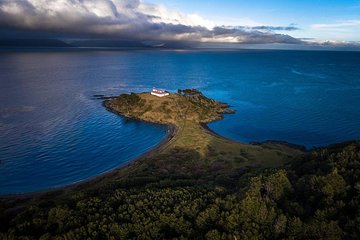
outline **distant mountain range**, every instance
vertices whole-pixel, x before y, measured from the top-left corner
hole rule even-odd
[[[0,48],[3,47],[29,47],[72,47],[71,45],[64,42],[60,40],[52,39],[0,39]]]
[[[148,48],[152,46],[136,41],[129,41],[109,40],[74,40],[76,41],[71,41],[70,44],[75,47],[100,47],[119,48]]]
[[[128,49],[131,48],[150,49],[155,48],[159,49],[166,48],[188,48],[190,45],[182,43],[174,42],[154,42],[145,43],[138,41],[116,40],[99,39],[97,40],[74,40],[64,41],[56,39],[0,39],[0,48],[50,48],[100,48],[124,48]]]

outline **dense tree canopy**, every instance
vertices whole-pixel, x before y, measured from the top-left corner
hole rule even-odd
[[[351,143],[313,151],[290,165],[281,169],[259,169],[239,175],[229,186],[227,182],[199,182],[194,179],[185,182],[180,179],[161,180],[162,184],[156,184],[156,176],[151,183],[141,182],[129,187],[114,183],[99,189],[85,190],[72,194],[65,199],[34,202],[23,208],[16,208],[14,204],[4,200],[0,210],[1,216],[0,239],[170,239],[338,239],[358,239],[360,235],[360,143]],[[182,181],[181,185],[176,186],[175,181]]]

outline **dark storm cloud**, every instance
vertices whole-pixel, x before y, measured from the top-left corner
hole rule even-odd
[[[254,43],[298,43],[302,41],[287,35],[274,33],[275,30],[288,31],[297,30],[295,26],[283,27],[260,26],[251,28],[239,27],[218,27],[212,28],[206,25],[206,21],[200,18],[171,11],[161,6],[150,4],[137,0],[55,0],[51,1],[41,0],[0,0],[0,33],[4,36],[12,34],[17,36],[28,37],[46,36],[66,38],[87,37],[85,38],[99,37],[119,39],[140,40],[173,41],[223,42]]]

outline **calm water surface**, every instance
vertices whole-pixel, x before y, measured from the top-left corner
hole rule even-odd
[[[87,51],[50,51],[34,52],[0,52],[0,194],[36,191],[69,184],[89,178],[110,170],[140,155],[161,141],[166,134],[167,127],[128,120],[108,112],[101,106],[101,101],[94,98],[94,94],[114,95],[131,91],[146,91],[155,86],[175,91],[179,88],[198,88],[211,97],[230,104],[238,113],[227,115],[224,120],[209,124],[212,129],[225,136],[243,142],[281,140],[304,145],[309,148],[347,140],[360,139],[360,53],[352,52],[253,51],[205,51],[201,52],[183,51]]]

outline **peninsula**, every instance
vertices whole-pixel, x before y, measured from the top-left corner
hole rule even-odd
[[[148,93],[132,94],[123,94],[118,97],[104,101],[105,107],[111,111],[130,118],[149,122],[169,125],[172,130],[168,139],[163,145],[151,154],[155,156],[162,155],[167,155],[171,159],[181,152],[191,152],[198,156],[196,164],[202,166],[205,170],[216,162],[218,166],[229,170],[250,166],[275,167],[283,165],[293,158],[303,153],[299,148],[294,148],[284,143],[270,142],[255,145],[238,143],[218,135],[207,128],[206,124],[213,121],[221,120],[225,114],[229,114],[234,113],[227,104],[216,101],[205,96],[199,91],[195,89],[184,89],[164,97],[158,97]],[[180,169],[186,168],[187,163],[174,161],[174,164],[178,164]]]
[[[307,152],[289,144],[274,142],[251,144],[238,143],[220,136],[207,128],[206,123],[223,119],[224,114],[233,113],[228,105],[208,98],[198,91],[192,89],[156,96],[146,93],[123,94],[117,97],[105,98],[104,105],[108,110],[126,117],[169,126],[168,136],[161,144],[137,159],[108,173],[91,180],[68,187],[28,196],[0,198],[0,239],[215,239],[357,239],[359,222],[358,208],[359,204],[359,170],[360,142],[349,142]]]

